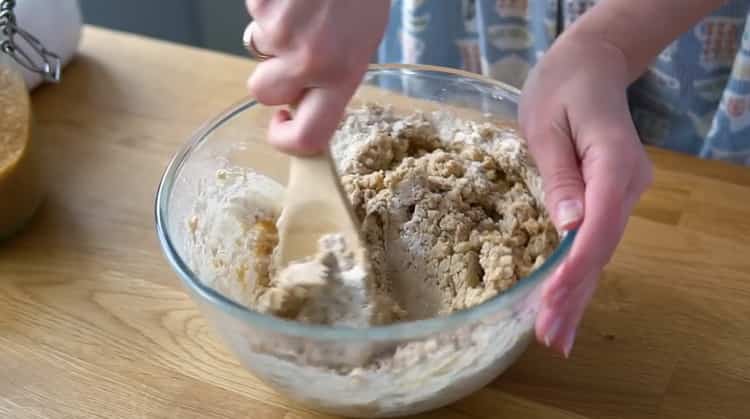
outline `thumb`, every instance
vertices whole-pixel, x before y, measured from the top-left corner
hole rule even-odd
[[[581,223],[584,215],[584,184],[575,149],[568,129],[562,127],[568,124],[554,123],[538,123],[532,122],[525,130],[530,150],[542,178],[543,183],[545,204],[556,227],[561,231],[573,229]]]

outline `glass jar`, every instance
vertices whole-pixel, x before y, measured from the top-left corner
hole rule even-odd
[[[0,121],[0,241],[5,240],[23,227],[35,212],[43,198],[44,192],[38,142],[32,138],[32,121],[30,97],[23,77],[17,66],[7,54],[0,54],[0,107],[2,114]]]
[[[33,137],[33,122],[30,96],[22,71],[26,70],[39,74],[47,81],[59,82],[60,60],[55,54],[47,50],[35,37],[18,26],[14,13],[15,1],[9,0],[0,0],[0,241],[5,240],[23,228],[34,214],[42,201],[45,194],[43,175],[43,167],[39,141]]]

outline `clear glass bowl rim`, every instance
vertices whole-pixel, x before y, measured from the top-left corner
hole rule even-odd
[[[250,326],[285,335],[321,341],[387,341],[424,338],[483,319],[513,303],[517,295],[528,288],[537,286],[565,257],[570,250],[577,231],[573,230],[564,232],[559,245],[542,266],[526,277],[522,278],[510,289],[477,306],[437,318],[401,322],[388,325],[359,328],[340,326],[306,324],[256,312],[226,297],[199,280],[178,253],[167,231],[168,207],[171,191],[180,169],[195,149],[212,133],[239,114],[259,104],[253,98],[244,98],[196,130],[187,143],[176,153],[167,166],[159,183],[155,201],[155,217],[157,234],[163,253],[186,287],[209,304]],[[366,75],[386,72],[399,72],[405,75],[428,74],[465,78],[488,85],[498,92],[499,98],[517,102],[521,92],[514,87],[486,77],[465,71],[436,66],[403,64],[370,65]]]

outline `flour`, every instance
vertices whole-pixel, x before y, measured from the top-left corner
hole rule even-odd
[[[488,384],[518,359],[532,339],[534,315],[530,305],[527,310],[490,316],[469,326],[426,339],[389,344],[372,343],[367,347],[358,347],[349,343],[334,345],[307,343],[291,340],[261,343],[255,334],[238,337],[233,347],[244,364],[255,374],[275,389],[319,410],[347,417],[383,417],[395,415],[410,415],[444,406],[462,398]],[[372,356],[378,352],[385,354],[380,356]]]
[[[267,177],[238,168],[218,169],[214,178],[203,179],[198,185],[197,195],[192,214],[187,222],[186,242],[183,246],[187,262],[197,277],[216,290],[246,306],[253,307],[258,297],[258,290],[262,289],[264,277],[258,275],[254,268],[259,262],[258,252],[262,244],[261,231],[258,227],[265,220],[278,218],[283,195],[283,187]]]
[[[345,190],[360,221],[371,264],[366,271],[348,258],[341,236],[327,236],[321,239],[319,254],[281,270],[273,265],[273,251],[278,241],[274,224],[280,212],[284,188],[267,178],[244,169],[229,167],[220,170],[214,179],[206,179],[199,189],[184,244],[187,262],[202,281],[232,299],[256,311],[306,323],[359,327],[443,316],[487,301],[510,287],[542,264],[560,240],[542,206],[541,181],[531,166],[524,145],[513,128],[461,120],[445,113],[398,115],[389,108],[369,105],[349,112],[332,141],[332,149]],[[409,342],[397,341],[349,343],[304,341],[288,337],[251,334],[227,336],[240,356],[255,373],[280,390],[342,415],[365,416],[415,412],[452,401],[485,384],[512,362],[529,341],[534,317],[530,304],[522,304],[443,334]]]
[[[394,319],[394,312],[388,310],[395,305],[384,298],[378,298],[366,267],[356,263],[354,255],[348,251],[343,235],[325,235],[320,240],[318,253],[311,259],[290,264],[272,278],[269,289],[263,294],[259,307],[260,311],[312,324],[332,324],[355,327],[365,327],[375,324],[389,323]]]

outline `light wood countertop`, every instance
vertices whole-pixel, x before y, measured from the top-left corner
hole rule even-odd
[[[244,96],[243,85],[254,64],[249,60],[93,28],[86,28],[80,55],[65,71],[63,84],[43,87],[32,95],[39,139],[45,142],[52,178],[48,199],[24,234],[0,246],[0,418],[326,418],[290,403],[244,371],[211,330],[161,254],[154,229],[153,202],[158,180],[171,156],[198,126]],[[750,418],[750,170],[655,150],[648,150],[655,164],[655,183],[636,210],[622,242],[585,317],[572,358],[567,361],[534,344],[514,366],[487,388],[445,409],[423,416],[438,418]]]

